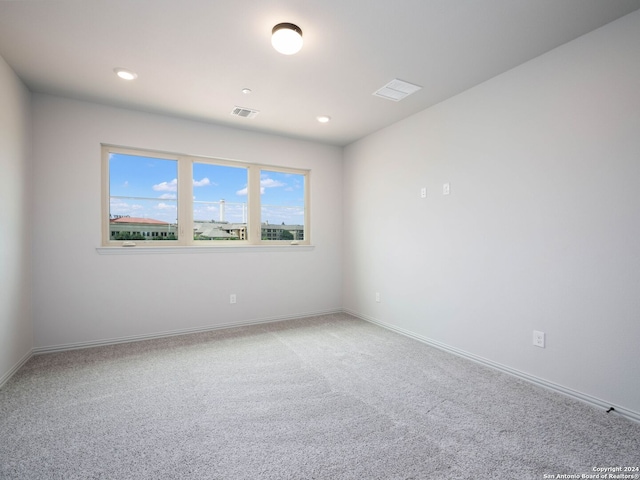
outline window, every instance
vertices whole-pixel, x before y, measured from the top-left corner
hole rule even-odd
[[[114,151],[109,153],[108,167],[109,177],[109,236],[112,241],[135,241],[146,240],[146,236],[151,233],[160,234],[162,240],[178,240],[177,195],[178,162],[176,158],[153,157],[136,154],[130,154]]]
[[[309,244],[309,171],[222,160],[129,149],[111,146],[102,146],[103,187],[103,246],[161,246],[300,244]]]
[[[262,169],[260,176],[261,218],[261,240],[304,241],[305,207],[305,174]]]
[[[231,241],[247,239],[247,232],[248,208],[247,203],[248,167],[222,165],[211,163],[193,162],[193,202],[194,240],[222,240]]]

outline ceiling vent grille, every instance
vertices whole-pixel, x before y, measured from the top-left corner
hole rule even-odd
[[[372,94],[375,96],[397,102],[403,99],[407,96],[421,89],[422,87],[398,79],[395,79]]]
[[[259,111],[244,107],[241,107],[235,106],[231,113],[231,115],[245,118],[254,118],[258,115]]]

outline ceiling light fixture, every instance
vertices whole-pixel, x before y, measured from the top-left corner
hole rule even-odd
[[[297,53],[301,49],[303,45],[302,30],[297,25],[290,23],[281,23],[274,26],[272,30],[272,46],[280,53],[287,55],[291,55]]]
[[[136,79],[138,75],[136,73],[126,69],[120,68],[115,68],[114,71],[119,78],[126,80],[132,80]]]
[[[243,94],[247,95],[252,93],[252,90],[248,88],[243,88],[242,91]]]
[[[316,117],[317,121],[321,123],[328,123],[331,119],[331,117],[325,115],[321,115]]]

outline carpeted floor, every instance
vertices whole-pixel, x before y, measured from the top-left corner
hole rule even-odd
[[[342,313],[338,314],[291,321],[35,356],[0,390],[0,479],[223,479],[541,479],[563,474],[594,474],[593,467],[640,467],[640,425],[433,348]]]

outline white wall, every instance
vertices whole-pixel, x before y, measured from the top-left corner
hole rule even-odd
[[[341,278],[341,148],[333,147],[269,135],[36,94],[34,100],[34,223],[37,240],[34,246],[34,315],[36,348],[92,342],[174,331],[281,318],[340,310],[342,305]],[[175,254],[101,255],[95,250],[100,244],[100,142],[118,145],[311,169],[311,208],[313,249],[267,252],[254,250]],[[237,304],[229,305],[230,293],[237,294]]]
[[[640,414],[640,142],[640,12],[636,12],[514,69],[464,93],[372,135],[345,148],[344,184],[345,228],[344,262],[345,308],[354,313],[610,403]],[[547,332],[547,348],[532,347],[532,330]],[[442,184],[450,181],[451,195],[442,196]],[[418,198],[422,186],[428,187],[428,199]],[[381,303],[374,302],[376,290],[381,293]]]
[[[0,286],[0,386],[11,375],[20,364],[30,356],[33,343],[33,326],[31,313],[30,214],[30,175],[31,171],[30,150],[30,94],[5,61],[0,56]]]

